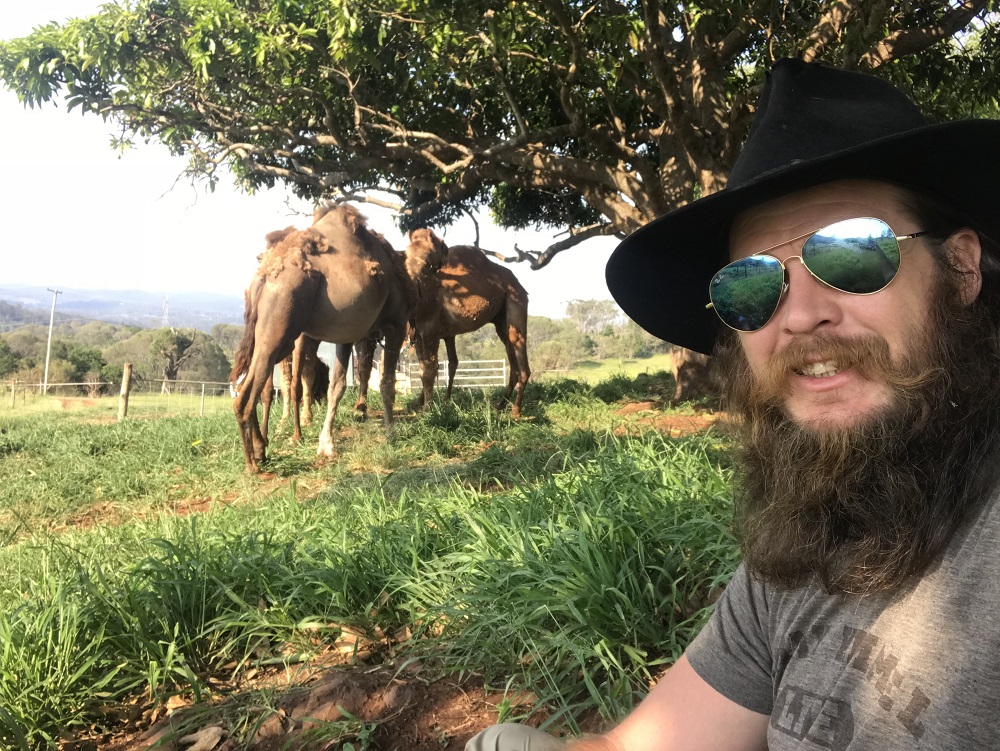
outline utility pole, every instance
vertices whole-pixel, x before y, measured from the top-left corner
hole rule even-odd
[[[54,314],[56,305],[57,297],[63,291],[50,288],[46,290],[53,293],[52,305],[50,315],[50,320],[44,373],[43,382],[43,394],[47,394],[48,382],[48,376],[52,335],[54,319]]]

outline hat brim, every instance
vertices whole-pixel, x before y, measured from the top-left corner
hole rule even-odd
[[[729,262],[728,237],[732,221],[743,211],[791,192],[840,179],[870,179],[900,184],[930,196],[977,219],[977,228],[997,239],[999,222],[996,180],[1000,170],[1000,120],[962,120],[923,127],[765,173],[735,188],[727,188],[679,208],[637,230],[619,244],[606,265],[606,279],[610,292],[625,313],[643,328],[663,340],[710,355],[722,324],[709,308],[709,283],[714,274]]]

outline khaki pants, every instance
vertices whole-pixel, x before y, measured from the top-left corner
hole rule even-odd
[[[514,723],[504,723],[489,727],[472,738],[465,747],[466,751],[560,751],[564,745],[563,741],[544,732],[531,727]]]

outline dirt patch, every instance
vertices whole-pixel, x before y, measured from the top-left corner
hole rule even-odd
[[[145,509],[127,509],[111,501],[100,501],[69,517],[64,523],[54,526],[53,529],[71,528],[78,530],[85,530],[95,526],[113,526],[150,518],[160,513],[173,513],[180,516],[206,512],[218,507],[253,502],[234,493],[229,493],[219,497],[213,497],[205,495],[187,497],[168,502],[166,504]],[[255,498],[267,498],[278,490],[289,487],[292,477],[278,477],[272,474],[262,473],[259,476],[261,483],[254,493]],[[298,480],[296,484],[296,497],[300,500],[311,498],[316,491],[313,483]],[[173,473],[180,474],[183,470],[178,466]],[[183,489],[180,484],[170,490]]]
[[[254,703],[245,697],[218,704],[207,713],[204,707],[180,710],[144,731],[136,730],[99,744],[104,751],[146,751],[154,748],[175,751],[190,747],[195,735],[205,751],[282,751],[342,748],[344,741],[374,751],[461,751],[473,735],[498,721],[498,706],[527,711],[536,701],[532,694],[514,695],[486,688],[475,677],[461,683],[451,678],[426,679],[417,671],[400,670],[394,665],[356,665],[334,668],[307,686],[292,689],[275,701]],[[232,726],[250,727],[249,737],[240,741],[227,737]],[[528,722],[537,725],[545,715],[537,715]]]
[[[60,410],[68,410],[97,407],[99,403],[97,399],[81,397],[60,397],[57,399]]]
[[[645,413],[651,413],[636,419],[638,423],[652,425],[659,431],[672,437],[678,437],[702,431],[726,419],[726,415],[723,411],[704,410],[698,411],[693,414],[665,414],[660,411],[664,408],[659,403],[652,401],[628,403],[613,413],[620,416],[637,415]],[[627,432],[626,428],[619,428],[615,432]]]
[[[662,415],[648,418],[642,421],[652,423],[657,430],[672,437],[677,437],[702,431],[712,426],[725,416],[720,413],[704,413],[691,415]]]

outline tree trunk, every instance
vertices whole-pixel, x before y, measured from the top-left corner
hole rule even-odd
[[[683,401],[689,401],[706,398],[710,400],[713,405],[718,401],[718,389],[711,374],[710,357],[672,344],[670,350],[672,362],[672,370],[676,385],[674,394],[671,399],[671,404],[675,405]]]

